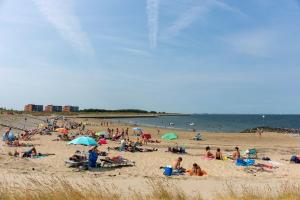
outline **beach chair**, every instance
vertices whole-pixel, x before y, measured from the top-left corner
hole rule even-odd
[[[121,167],[130,167],[135,166],[135,162],[133,161],[122,158],[117,160],[113,160],[109,158],[104,158],[106,159],[100,159],[102,163],[101,164],[102,167],[114,168]]]
[[[78,162],[70,160],[66,160],[68,161],[64,161],[66,162],[64,163],[70,167],[77,168],[78,167],[82,167],[80,166],[84,167],[87,167],[88,165],[88,161],[87,160]]]
[[[258,158],[257,155],[257,150],[255,149],[249,149],[247,153],[247,158],[250,159],[257,159]]]
[[[193,140],[197,141],[201,141],[202,139],[202,137],[200,133],[198,133],[194,136]]]

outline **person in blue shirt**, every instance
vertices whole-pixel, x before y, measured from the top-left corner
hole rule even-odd
[[[3,135],[3,141],[8,141],[9,137],[9,133],[11,132],[11,128],[8,128],[4,134]]]
[[[95,168],[97,165],[97,161],[99,153],[97,147],[98,146],[93,146],[95,147],[92,147],[89,151],[88,166],[91,168]]]

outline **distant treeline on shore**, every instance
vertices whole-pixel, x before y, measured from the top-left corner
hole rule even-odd
[[[165,114],[165,112],[148,111],[144,110],[136,109],[122,109],[114,110],[98,109],[82,109],[84,110],[80,110],[79,112],[90,113],[95,113],[99,112],[103,113],[107,112],[112,113],[141,113],[145,114],[146,113],[155,114],[159,113],[160,114]]]

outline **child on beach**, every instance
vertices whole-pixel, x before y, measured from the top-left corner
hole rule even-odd
[[[183,161],[182,157],[180,157],[174,162],[173,167],[173,169],[178,172],[181,173],[186,171],[186,169],[182,168],[181,165],[182,159]]]

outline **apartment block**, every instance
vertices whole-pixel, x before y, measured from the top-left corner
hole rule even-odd
[[[28,104],[26,106],[25,104],[24,111],[29,112],[43,112],[43,105]]]

